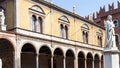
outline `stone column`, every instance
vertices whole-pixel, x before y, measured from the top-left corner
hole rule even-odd
[[[16,51],[12,54],[14,54],[14,67],[17,68],[21,68],[21,53]]]
[[[99,68],[101,68],[101,60],[99,60]]]
[[[118,50],[110,49],[105,49],[104,52],[104,68],[119,68],[119,51]]]
[[[64,67],[65,68],[66,68],[66,56],[64,56],[64,61],[63,59]]]
[[[51,59],[51,68],[53,68],[53,58],[54,56],[52,54]]]
[[[37,54],[36,57],[36,68],[39,68],[39,54]]]
[[[87,59],[83,60],[85,61],[85,68],[87,68]]]
[[[94,62],[95,60],[93,58],[92,63],[92,68],[94,68]]]
[[[77,68],[78,68],[78,57],[76,55],[74,62],[74,67]]]

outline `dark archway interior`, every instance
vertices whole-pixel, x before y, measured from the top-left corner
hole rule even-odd
[[[36,68],[36,51],[34,47],[32,47],[34,46],[30,44],[26,44],[22,47],[21,60],[21,68]]]
[[[2,60],[3,67],[1,68],[13,68],[14,66],[14,50],[13,46],[8,40],[4,39],[0,39],[0,57]]]
[[[94,58],[94,68],[99,68],[100,66],[99,65],[100,59],[99,61],[99,56],[96,54]]]
[[[103,56],[102,54],[101,61],[101,68],[104,68],[103,57]]]
[[[63,63],[63,59],[64,59],[63,53],[61,49],[57,48],[57,50],[56,48],[54,52],[53,63],[53,68],[63,68],[64,67]]]
[[[83,53],[81,51],[78,55],[78,68],[85,68],[85,57]]]
[[[74,57],[75,59],[74,54],[72,50],[68,50],[66,53],[66,68],[74,68]]]
[[[39,55],[39,68],[51,68],[51,52],[49,48],[45,46],[44,46],[40,48]]]
[[[88,53],[87,56],[87,68],[93,68],[92,61],[93,63],[93,58],[91,53]]]

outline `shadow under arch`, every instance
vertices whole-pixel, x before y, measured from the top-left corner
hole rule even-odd
[[[39,68],[51,68],[51,49],[50,51],[49,47],[45,46],[42,46],[39,51]]]
[[[3,38],[0,38],[0,57],[2,61],[3,67],[1,68],[14,68],[14,57],[15,49],[13,43],[7,39]]]
[[[24,44],[21,50],[21,68],[36,68],[36,50],[32,44],[28,43]]]
[[[74,63],[75,55],[73,51],[74,50],[68,49],[66,53],[66,68],[74,68]]]
[[[103,54],[101,57],[101,68],[104,68],[104,64],[103,59],[104,61]]]
[[[100,59],[98,54],[95,54],[94,59],[94,67],[96,68],[100,68],[99,62],[100,64]]]
[[[85,68],[85,57],[84,52],[80,51],[78,54],[78,68]]]
[[[56,48],[54,51],[53,64],[53,68],[63,68],[64,67],[63,62],[64,56],[63,52],[60,48]]]
[[[93,63],[92,65],[93,59],[93,57],[91,53],[89,52],[87,55],[87,68],[93,68]]]

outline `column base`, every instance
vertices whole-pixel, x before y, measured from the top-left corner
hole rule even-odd
[[[116,48],[107,48],[109,49],[105,49],[104,52],[104,68],[119,68],[119,53],[120,53],[118,49]]]

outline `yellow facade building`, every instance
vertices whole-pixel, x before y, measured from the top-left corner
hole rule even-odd
[[[93,22],[89,21],[78,15],[73,12],[71,12],[51,3],[47,2],[43,0],[2,0],[4,1],[0,1],[0,6],[2,7],[0,8],[4,10],[5,19],[5,23],[2,25],[5,25],[7,30],[1,29],[0,34],[0,58],[2,59],[3,67],[4,68],[103,68],[103,55],[102,53],[104,45],[105,39],[105,32],[104,28],[98,25]],[[1,28],[3,26],[1,25],[0,25]]]

